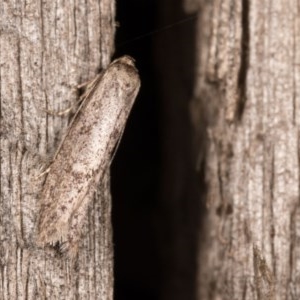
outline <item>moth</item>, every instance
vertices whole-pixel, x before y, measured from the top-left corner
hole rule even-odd
[[[75,254],[77,249],[83,223],[87,213],[88,205],[92,199],[94,192],[110,165],[114,151],[122,135],[128,117],[140,87],[140,79],[132,57],[124,56],[111,63],[105,71],[98,75],[89,88],[83,101],[75,115],[60,146],[55,155],[41,193],[41,205],[38,224],[37,244],[42,246],[49,245],[59,245],[61,250]]]

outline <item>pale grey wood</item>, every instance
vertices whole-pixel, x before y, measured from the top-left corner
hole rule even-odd
[[[206,182],[208,186],[207,206],[208,214],[204,222],[204,235],[199,236],[198,287],[198,299],[299,299],[300,250],[299,237],[300,233],[299,186],[299,109],[300,46],[299,1],[213,0],[215,1],[201,1],[198,26],[197,75],[197,85],[191,109],[194,125],[196,129],[200,121],[205,119],[207,131],[206,164]]]
[[[89,209],[89,217],[84,229],[85,235],[80,246],[78,260],[72,264],[53,249],[37,248],[35,242],[36,224],[40,201],[39,195],[45,176],[37,177],[48,164],[68,125],[69,118],[50,115],[45,110],[61,111],[69,107],[78,100],[77,85],[94,77],[101,67],[106,67],[109,63],[113,52],[115,7],[113,0],[67,1],[29,1],[23,2],[0,1],[0,46],[1,152],[0,247],[0,299],[113,299],[113,269],[112,236],[110,214],[111,210],[109,176],[108,174]]]

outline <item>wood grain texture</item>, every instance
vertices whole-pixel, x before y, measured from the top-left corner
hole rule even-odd
[[[198,80],[192,108],[195,129],[200,120],[205,120],[207,128],[206,182],[208,186],[207,206],[208,213],[205,223],[204,235],[199,242],[199,260],[198,293],[199,299],[296,299],[300,298],[299,279],[299,178],[299,79],[300,74],[299,63],[299,2],[291,1],[216,0],[209,3],[202,0],[202,9],[199,15],[198,34]]]
[[[45,177],[38,177],[44,166],[48,165],[68,125],[68,118],[49,115],[44,110],[60,111],[73,105],[78,99],[77,85],[94,77],[100,69],[108,66],[112,56],[115,27],[114,21],[115,13],[114,0],[66,1],[29,1],[23,2],[1,1],[0,39],[1,157],[0,243],[0,299],[112,299],[113,292],[112,255],[110,212],[109,173],[105,176],[100,190],[94,192],[94,198],[88,210],[88,221],[84,225],[87,234],[80,245],[80,254],[73,267],[68,260],[62,259],[54,249],[37,249],[34,242],[34,234],[37,223],[39,204],[39,196]]]

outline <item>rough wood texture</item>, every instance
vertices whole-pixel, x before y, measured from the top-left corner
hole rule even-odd
[[[0,214],[0,299],[112,299],[113,290],[112,261],[112,246],[111,237],[109,179],[108,175],[95,195],[95,199],[89,210],[89,217],[84,229],[86,234],[80,247],[78,260],[73,264],[58,255],[54,249],[37,248],[34,242],[39,208],[39,195],[45,176],[37,177],[47,165],[67,127],[69,118],[50,115],[45,110],[60,111],[73,105],[78,98],[77,85],[90,79],[98,72],[100,67],[106,67],[110,61],[113,49],[115,6],[112,0],[70,2],[50,1],[31,1],[21,2],[1,1],[0,8],[1,19],[0,24],[1,132],[1,189]]]
[[[300,69],[299,47],[300,43],[299,1],[214,0],[202,2],[198,26],[198,79],[196,96],[191,109],[195,128],[204,117],[207,125],[206,180],[209,190],[207,199],[208,215],[205,221],[206,236],[200,239],[198,287],[198,299],[299,299],[300,250],[299,239],[300,233],[299,186],[299,123],[300,87],[299,83]]]

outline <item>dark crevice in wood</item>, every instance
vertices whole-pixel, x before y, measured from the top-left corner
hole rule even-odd
[[[249,24],[249,0],[242,0],[242,8],[241,25],[242,29],[241,46],[241,59],[240,68],[238,76],[239,102],[238,100],[237,116],[239,120],[241,119],[243,114],[244,108],[246,102],[247,80],[247,73],[249,65],[249,43],[250,39]]]

